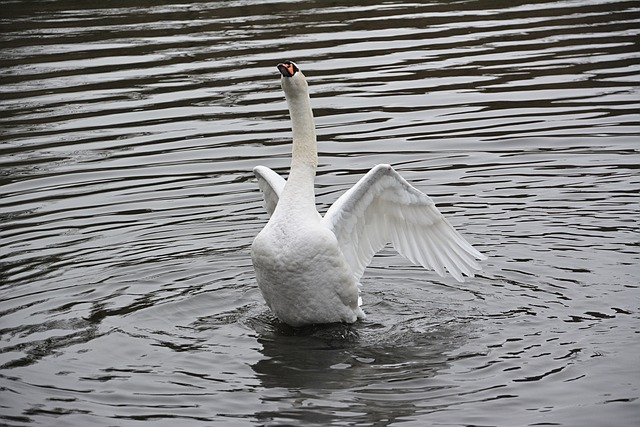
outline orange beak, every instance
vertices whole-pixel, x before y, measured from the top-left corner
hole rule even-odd
[[[282,75],[283,76],[287,77],[291,77],[295,74],[294,65],[290,63],[281,63],[276,66]]]

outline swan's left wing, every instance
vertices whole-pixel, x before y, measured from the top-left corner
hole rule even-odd
[[[266,209],[269,215],[272,215],[277,205],[280,195],[285,187],[286,180],[269,168],[264,166],[256,166],[253,170],[258,180],[258,185],[263,195]]]
[[[339,198],[329,209],[323,219],[323,223],[333,231],[356,279],[359,280],[375,253],[391,242],[398,252],[413,262],[435,271],[443,277],[445,269],[459,281],[464,281],[463,275],[473,276],[475,270],[482,269],[475,259],[483,259],[487,258],[475,249],[458,233],[438,210],[431,198],[413,187],[405,180],[389,165],[377,165],[362,178],[358,183]]]

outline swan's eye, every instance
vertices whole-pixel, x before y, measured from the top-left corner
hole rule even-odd
[[[283,76],[288,77],[293,77],[294,74],[300,70],[297,67],[294,63],[289,61],[285,61],[285,62],[278,64],[277,67]]]

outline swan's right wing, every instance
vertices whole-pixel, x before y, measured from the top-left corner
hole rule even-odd
[[[264,166],[256,166],[253,171],[258,180],[258,186],[263,194],[266,210],[270,216],[273,214],[285,185],[286,180],[269,168]]]
[[[399,253],[415,263],[435,271],[443,277],[445,269],[459,281],[463,281],[463,275],[473,276],[475,270],[482,269],[475,259],[486,259],[461,236],[438,210],[431,198],[412,186],[405,180],[389,165],[377,165],[362,178],[358,183],[339,198],[329,209],[323,219],[323,223],[334,232],[344,255],[358,281],[374,255],[386,244],[391,242]]]

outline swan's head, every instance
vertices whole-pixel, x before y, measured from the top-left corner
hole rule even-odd
[[[286,94],[305,93],[307,89],[307,83],[303,74],[295,63],[291,61],[285,61],[276,65],[282,76],[281,79],[282,86]]]

